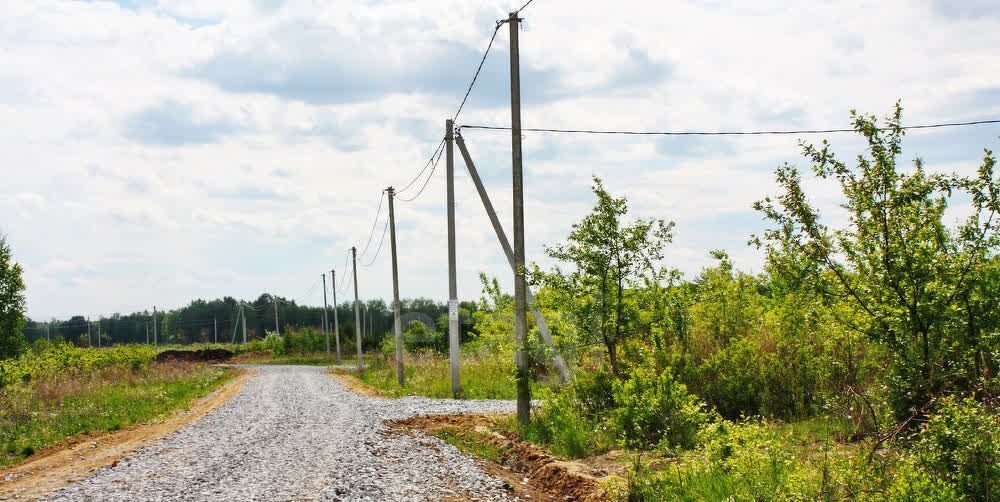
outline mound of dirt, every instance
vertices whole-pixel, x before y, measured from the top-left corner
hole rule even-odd
[[[485,415],[467,414],[455,415],[424,416],[390,422],[390,429],[400,433],[418,431],[432,435],[444,429],[476,432],[480,440],[490,444],[500,451],[500,464],[494,464],[478,459],[493,476],[506,478],[511,485],[519,489],[527,489],[526,496],[534,500],[550,500],[554,501],[571,500],[590,502],[604,501],[609,499],[600,482],[612,474],[621,474],[622,464],[598,456],[577,461],[570,461],[549,454],[540,448],[524,441],[514,435],[498,432],[496,424],[497,415]]]
[[[157,354],[156,361],[160,362],[169,361],[215,362],[222,361],[227,361],[234,356],[232,351],[225,349],[201,349],[197,350],[167,350]]]

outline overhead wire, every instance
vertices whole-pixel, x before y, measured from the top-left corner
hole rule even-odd
[[[526,128],[522,127],[519,131],[526,132],[559,133],[574,134],[607,135],[660,136],[741,136],[774,135],[820,134],[856,132],[853,128],[806,129],[794,130],[762,130],[740,131],[652,131],[618,130],[576,129],[550,128]],[[899,129],[908,130],[914,130],[992,124],[1000,123],[1000,119],[983,120],[960,122],[950,122],[903,126]],[[459,126],[459,130],[465,129],[496,130],[510,131],[513,127],[507,126],[468,124]]]
[[[403,202],[411,202],[415,200],[421,195],[428,185],[430,180],[432,177],[439,163],[444,150],[440,150],[436,159],[434,159],[433,165],[430,173],[425,180],[423,185],[417,193],[413,197],[409,198],[401,197],[397,194],[396,199]]]
[[[521,7],[515,11],[515,14],[519,14],[522,10],[529,6],[534,0],[529,0],[524,4]]]
[[[367,268],[371,266],[375,261],[379,255],[383,245],[388,228],[389,224],[388,218],[384,225],[383,232],[379,242],[379,244],[375,254],[367,264],[363,264],[363,267]]]
[[[362,258],[367,252],[371,243],[372,239],[381,211],[385,197],[386,193],[384,189],[380,194],[380,198],[374,221],[373,222],[372,227],[369,234],[367,242],[364,249],[361,253]]]

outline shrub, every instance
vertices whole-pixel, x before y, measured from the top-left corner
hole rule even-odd
[[[613,393],[617,408],[611,412],[610,419],[622,443],[627,446],[645,448],[657,446],[693,448],[698,430],[712,419],[712,413],[706,411],[704,403],[695,396],[688,393],[686,387],[675,380],[670,368],[658,374],[652,368],[640,367],[635,370],[627,380],[613,383]]]
[[[947,481],[955,490],[971,500],[1000,500],[1000,423],[997,416],[972,398],[960,399],[949,397],[943,403],[922,428],[914,444],[914,473],[907,472],[905,477],[922,480],[928,475],[934,478]]]

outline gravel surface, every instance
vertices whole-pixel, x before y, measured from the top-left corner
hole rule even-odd
[[[100,469],[91,477],[52,494],[47,500],[192,500],[205,501],[228,500],[440,500],[448,498],[479,500],[510,500],[514,498],[503,482],[487,476],[471,459],[441,441],[425,436],[412,437],[387,433],[383,421],[421,415],[473,412],[513,412],[512,401],[463,401],[417,398],[389,399],[359,396],[326,375],[322,367],[262,365],[238,395],[200,420],[143,449],[114,466]]]

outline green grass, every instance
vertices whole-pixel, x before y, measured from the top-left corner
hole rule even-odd
[[[503,457],[501,449],[484,440],[480,434],[470,431],[463,431],[456,428],[443,428],[434,432],[435,436],[458,449],[464,453],[495,463],[501,463]]]
[[[252,353],[246,360],[240,360],[240,364],[258,364],[281,365],[298,365],[325,366],[338,365],[336,355],[328,355],[322,353],[320,354],[310,354],[292,355],[272,357],[270,356],[254,356]],[[345,357],[342,364],[351,364],[355,359]]]
[[[110,368],[86,374],[65,375],[55,378],[0,390],[0,466],[7,466],[18,462],[36,451],[82,433],[100,433],[118,430],[162,416],[176,409],[185,407],[192,399],[206,395],[234,376],[234,370],[195,364],[166,363],[153,364],[137,370],[118,368]]]
[[[385,396],[394,397],[417,395],[435,398],[451,398],[449,361],[446,356],[438,354],[423,354],[407,357],[404,363],[405,382],[402,387],[397,384],[394,359],[372,354],[365,356],[365,368],[361,377],[362,382],[378,390]],[[468,354],[462,357],[460,369],[462,397],[468,399],[498,399],[511,400],[516,398],[516,384],[513,372],[514,366],[511,357],[504,356]],[[537,398],[546,393],[547,382],[532,382],[532,397]]]

